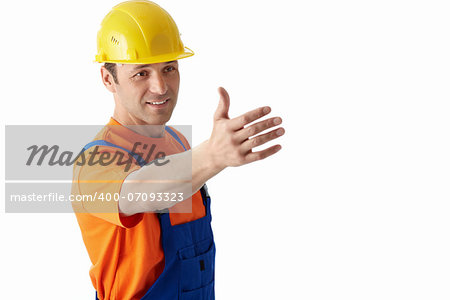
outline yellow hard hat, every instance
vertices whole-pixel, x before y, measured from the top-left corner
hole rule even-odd
[[[146,64],[164,62],[180,59],[194,55],[193,51],[183,45],[177,26],[173,19],[165,10],[155,3],[143,0],[136,1],[127,1],[114,6],[110,12],[106,15],[101,24],[101,27],[97,35],[97,48],[98,52],[95,58],[95,62],[104,62],[130,64]]]

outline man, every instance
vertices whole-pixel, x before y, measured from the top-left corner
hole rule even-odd
[[[284,134],[283,128],[262,132],[281,123],[281,118],[271,118],[248,125],[271,112],[269,107],[260,107],[231,120],[228,115],[230,100],[225,89],[219,87],[220,101],[214,116],[214,124],[210,138],[191,150],[185,137],[175,129],[165,125],[169,121],[178,99],[179,79],[178,59],[192,56],[193,52],[182,44],[175,22],[168,13],[156,4],[148,1],[128,1],[117,5],[104,19],[98,34],[98,54],[95,61],[106,63],[101,68],[101,77],[106,88],[113,94],[115,107],[112,119],[83,150],[86,155],[85,162],[96,155],[99,163],[75,164],[72,194],[92,195],[89,201],[73,202],[73,206],[92,265],[90,275],[98,299],[134,300],[139,299],[214,299],[214,270],[215,248],[211,226],[210,199],[205,182],[229,166],[238,166],[266,158],[282,148],[279,144],[254,153],[252,149]],[[177,196],[176,202],[166,199],[145,199],[136,195],[166,195]],[[104,162],[115,156],[128,159],[134,164],[114,162],[109,164]]]

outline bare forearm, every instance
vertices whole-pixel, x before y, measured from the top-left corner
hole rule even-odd
[[[183,200],[187,199],[200,189],[206,181],[216,175],[223,169],[215,165],[210,154],[207,140],[191,150],[168,156],[164,159],[169,162],[161,167],[156,164],[149,164],[134,172],[127,177],[122,185],[121,194],[123,200],[119,204],[120,211],[126,215],[130,215],[141,212],[162,210],[170,207],[177,203],[177,201],[146,201],[142,198],[132,201],[128,201],[128,194],[133,193],[152,193],[155,195],[159,193],[170,195],[181,195]],[[169,179],[161,183],[161,178]],[[176,200],[181,201],[180,197],[177,196]]]
[[[206,181],[210,179],[222,171],[224,168],[215,163],[211,154],[211,150],[208,146],[208,141],[205,141],[193,149],[192,156],[192,188],[194,193],[202,187]]]

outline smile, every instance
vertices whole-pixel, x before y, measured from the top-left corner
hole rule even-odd
[[[170,100],[168,99],[158,102],[146,102],[147,104],[156,105],[162,105],[166,103],[166,102]]]

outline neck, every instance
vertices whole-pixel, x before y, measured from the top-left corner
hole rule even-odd
[[[138,120],[128,115],[127,119],[115,112],[113,117],[117,122],[131,130],[141,135],[148,137],[155,138],[159,138],[164,136],[165,124],[160,125],[160,124],[156,125],[148,124],[142,121],[143,120]]]
[[[164,136],[165,126],[166,125],[126,125],[122,124],[122,125],[135,132],[141,135],[148,137],[155,138],[159,138]]]

